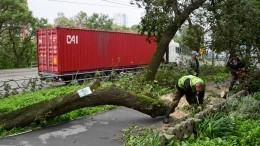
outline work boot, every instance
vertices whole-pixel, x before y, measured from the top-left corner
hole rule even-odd
[[[173,110],[172,106],[169,106],[166,108],[165,117],[163,120],[163,123],[166,124],[170,123],[169,122],[169,117],[170,119],[169,115],[174,111],[171,110]]]

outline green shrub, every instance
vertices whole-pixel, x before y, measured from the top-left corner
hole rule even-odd
[[[193,136],[195,135],[192,136],[188,139],[184,141],[174,141],[170,142],[167,146],[229,146],[236,145],[231,141],[230,141],[217,137],[219,138],[215,138],[211,139],[207,137],[206,137],[199,139],[197,139],[197,138]]]
[[[164,142],[163,138],[159,135],[159,132],[151,129],[146,129],[143,131],[138,130],[137,127],[133,126],[124,131],[123,138],[124,146],[162,146]]]
[[[249,84],[248,89],[250,93],[256,92],[260,92],[260,80],[255,80],[253,81]],[[259,98],[260,100],[260,97]]]
[[[251,96],[255,99],[259,101],[260,101],[260,92],[257,92],[251,95]]]
[[[246,145],[255,146],[260,145],[260,120],[238,120],[236,121],[237,127],[237,136],[235,137],[231,137],[228,139],[235,141],[236,141],[237,145]]]
[[[235,146],[239,145],[244,146],[248,145],[249,146],[255,146],[260,145],[260,139],[259,141],[260,133],[260,120],[252,120],[236,119],[236,134],[232,135],[227,135],[226,138],[227,140],[232,142]]]
[[[203,137],[199,138],[193,135],[187,139],[183,141],[172,141],[167,145],[170,146],[255,146],[260,145],[260,139],[259,141],[260,133],[260,120],[249,120],[235,119],[236,128],[234,132],[226,135],[222,137],[211,138],[207,137]]]
[[[234,132],[235,128],[235,125],[234,120],[229,117],[225,115],[220,113],[215,113],[217,114],[213,114],[206,118],[201,122],[195,125],[195,129],[199,137],[207,137],[211,138],[222,137],[226,135],[228,135]]]
[[[238,98],[228,98],[227,103],[227,111],[231,114],[229,115],[235,117],[244,118],[259,119],[260,117],[260,100],[255,100],[259,98],[260,94],[259,92],[252,95],[247,96]]]

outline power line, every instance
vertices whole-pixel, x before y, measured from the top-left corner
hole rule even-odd
[[[120,1],[122,0],[113,0],[113,2],[124,3],[125,3],[125,0]],[[130,0],[127,1],[129,2]]]
[[[125,4],[117,2],[115,2],[107,0],[102,0],[102,1],[111,3],[116,4],[127,6],[134,7],[131,5]]]
[[[122,8],[135,9],[139,9],[139,8],[131,6],[132,5],[128,5],[120,4],[125,6],[126,7],[117,6],[107,5],[99,4],[95,4],[80,2],[76,2],[64,0],[47,0],[50,1],[54,2],[67,3],[77,4],[84,5],[93,5],[97,6],[112,7]],[[109,1],[106,2],[114,3],[115,2]],[[120,3],[116,3],[114,4],[118,4]]]

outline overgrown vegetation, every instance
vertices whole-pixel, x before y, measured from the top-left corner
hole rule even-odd
[[[202,121],[202,122],[195,126],[196,127],[195,129],[197,133],[198,137],[206,137],[213,138],[222,137],[229,134],[232,134],[235,128],[235,124],[234,119],[230,118],[230,117],[225,115],[221,113],[217,113],[212,115],[211,115]]]
[[[174,140],[167,144],[164,144],[164,141],[158,137],[154,137],[157,135],[158,131],[152,131],[148,129],[141,134],[137,134],[131,128],[125,135],[125,145],[130,145],[136,142],[140,142],[145,138],[151,141],[156,141],[155,145],[159,144],[163,145],[172,146],[225,146],[250,145],[260,145],[260,139],[259,141],[260,133],[260,122],[259,117],[260,113],[259,108],[260,99],[259,101],[260,92],[255,93],[255,94],[235,99],[233,98],[227,100],[226,107],[222,113],[216,113],[206,118],[201,122],[195,126],[196,133],[185,139],[181,141],[177,140]],[[148,144],[153,145],[153,142]],[[132,136],[132,139],[128,138]],[[130,131],[134,133],[128,132]]]
[[[137,129],[139,128],[135,126],[131,126],[131,127],[125,130],[123,136],[124,146],[162,146],[163,142],[163,138],[160,136],[158,131],[150,129],[143,130],[141,129]]]
[[[187,71],[186,68],[181,68],[174,66],[171,64],[162,64],[158,70],[158,72],[154,81],[152,81],[148,82],[144,81],[145,72],[140,72],[135,75],[129,74],[123,74],[120,80],[114,84],[120,87],[129,90],[152,97],[158,97],[164,94],[171,92],[175,87],[177,81],[181,76],[186,75],[187,75]],[[221,67],[221,66],[216,67],[209,65],[204,65],[202,66],[201,67],[201,72],[200,77],[206,82],[210,82],[212,81],[216,83],[222,82],[230,76],[228,72],[226,71],[225,67]]]
[[[210,116],[203,120],[200,124],[196,125],[196,130],[197,132],[187,139],[183,141],[173,141],[166,145],[173,146],[179,146],[183,145],[188,146],[215,146],[222,145],[226,146],[237,145],[259,145],[260,143],[259,136],[260,138],[260,133],[259,118],[260,112],[259,108],[260,92],[257,92],[253,94],[245,97],[228,99],[227,102],[226,107],[223,113],[217,113]],[[141,143],[145,145],[164,145],[164,141],[158,135],[159,131],[148,129],[142,131],[144,132],[137,132],[131,128],[125,132],[124,141],[125,145],[137,145]],[[176,69],[168,65],[164,65],[159,69],[156,80],[159,85],[161,81],[163,86],[168,86],[169,88],[173,87],[167,85],[174,85],[174,84],[180,76],[185,74],[185,69]],[[214,67],[206,65],[201,67],[201,76],[206,82],[213,81],[217,83],[221,82],[229,76],[227,72],[225,67]],[[169,70],[178,70],[178,73],[173,72],[169,72]],[[254,86],[259,86],[256,81]]]
[[[230,116],[235,117],[237,117],[243,119],[260,119],[260,101],[259,96],[260,98],[260,92],[256,93],[253,93],[255,94],[249,96],[233,99],[234,98],[230,99],[227,100],[227,104],[226,106]]]
[[[174,88],[175,83],[180,76],[186,74],[186,70],[184,68],[180,69],[176,68],[169,64],[167,65],[162,65],[160,68],[156,78],[156,81],[152,82],[146,82],[143,80],[144,72],[142,72],[135,74],[129,73],[125,73],[121,74],[121,78],[119,80],[107,82],[102,83],[102,88],[104,88],[113,85],[129,90],[138,94],[149,96],[147,97],[157,98],[162,95],[171,92]],[[17,95],[13,95],[3,99],[0,99],[0,113],[11,111],[20,108],[31,105],[38,102],[51,99],[74,91],[89,85],[87,83],[83,85],[71,85],[62,87],[58,87],[46,90],[37,91],[30,93],[19,94]],[[116,106],[98,106],[100,107],[95,107],[79,109],[63,115],[57,117],[51,120],[47,120],[43,119],[39,125],[33,124],[28,127],[22,128],[15,128],[10,131],[6,131],[0,130],[0,136],[3,136],[19,132],[30,129],[36,129],[42,126],[48,126],[53,124],[78,118],[79,117],[96,113],[114,108]],[[207,73],[206,75],[203,75],[203,77],[207,77],[207,81],[212,81],[215,79],[212,77],[218,75],[217,72],[212,72],[212,74]]]

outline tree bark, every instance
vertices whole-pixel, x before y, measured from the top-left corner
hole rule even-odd
[[[178,30],[185,21],[193,11],[200,7],[206,0],[197,0],[184,9],[184,11],[180,13],[176,14],[175,19],[172,23],[168,24],[168,26],[165,34],[163,34],[158,44],[157,48],[147,69],[146,80],[149,81],[153,81],[155,78],[156,74],[161,62],[170,42]]]
[[[43,120],[55,118],[55,117],[74,110],[85,107],[91,107],[101,105],[115,105],[128,107],[136,110],[145,114],[149,115],[153,118],[164,115],[165,109],[166,111],[166,106],[164,102],[160,99],[156,99],[141,95],[136,95],[132,93],[122,89],[112,86],[103,90],[98,90],[87,96],[80,98],[76,91],[72,93],[59,97],[54,98],[50,100],[40,102],[23,108],[8,112],[0,114],[0,124],[3,128],[7,130],[11,129],[15,127],[22,127],[27,126],[34,122],[37,123],[41,122]],[[92,85],[90,89],[95,89]]]

